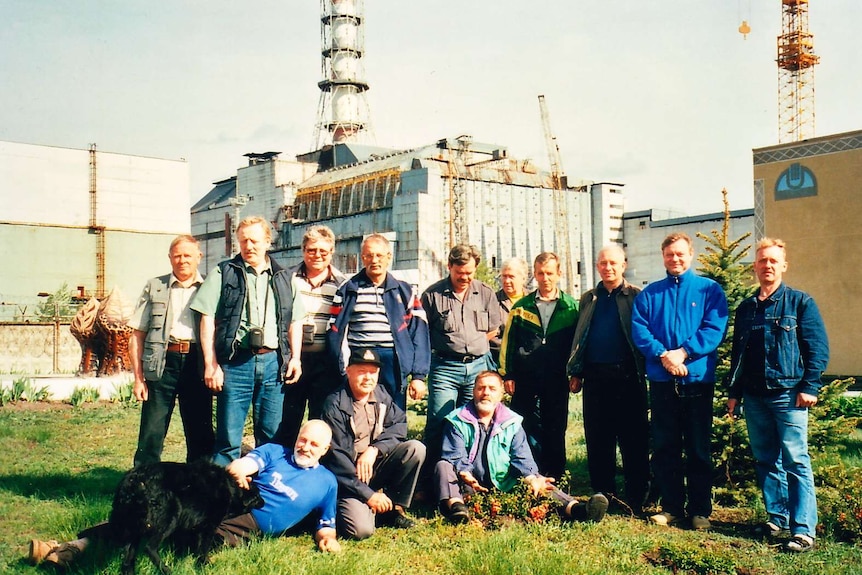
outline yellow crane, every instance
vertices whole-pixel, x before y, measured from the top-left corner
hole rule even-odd
[[[561,286],[571,293],[570,286],[576,285],[573,275],[572,255],[567,212],[567,179],[564,173],[559,147],[551,129],[550,119],[544,95],[538,95],[542,125],[549,158],[553,190],[554,240],[556,252],[562,260],[562,270],[563,274]]]

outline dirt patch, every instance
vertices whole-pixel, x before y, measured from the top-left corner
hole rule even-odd
[[[25,401],[20,401],[10,402],[0,406],[0,410],[8,410],[26,412],[31,412],[62,411],[74,409],[97,409],[112,404],[112,402],[101,400],[102,401],[84,403],[76,408],[67,402],[61,401],[39,401],[35,402]]]

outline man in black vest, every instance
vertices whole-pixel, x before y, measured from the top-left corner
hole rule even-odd
[[[244,422],[251,405],[256,446],[274,441],[282,419],[283,407],[283,384],[296,382],[301,374],[300,352],[302,335],[301,326],[292,324],[293,313],[302,318],[305,312],[295,310],[290,273],[267,255],[272,239],[271,227],[265,219],[254,215],[239,222],[236,233],[241,253],[232,259],[220,263],[208,277],[197,293],[191,307],[202,314],[200,328],[204,365],[204,382],[217,395],[216,436],[213,461],[223,466],[240,457]]]

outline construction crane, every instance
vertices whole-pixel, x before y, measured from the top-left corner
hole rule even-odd
[[[571,246],[569,235],[566,192],[567,188],[567,179],[564,173],[559,147],[551,129],[549,114],[544,95],[538,96],[542,124],[549,158],[553,188],[554,234],[555,249],[562,260],[563,270],[562,287],[568,290],[570,286],[575,285],[573,273]]]
[[[814,93],[814,66],[819,63],[820,57],[814,54],[813,36],[808,29],[808,0],[782,0],[782,32],[777,41],[777,63],[779,70],[778,106],[779,110],[779,143],[800,141],[814,136],[815,118]]]

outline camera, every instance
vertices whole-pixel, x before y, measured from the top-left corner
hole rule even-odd
[[[310,344],[314,343],[315,330],[315,326],[312,324],[303,324],[302,327],[302,344]]]
[[[256,350],[264,347],[264,334],[263,330],[259,327],[254,327],[249,329],[248,336],[248,345],[252,350]]]

